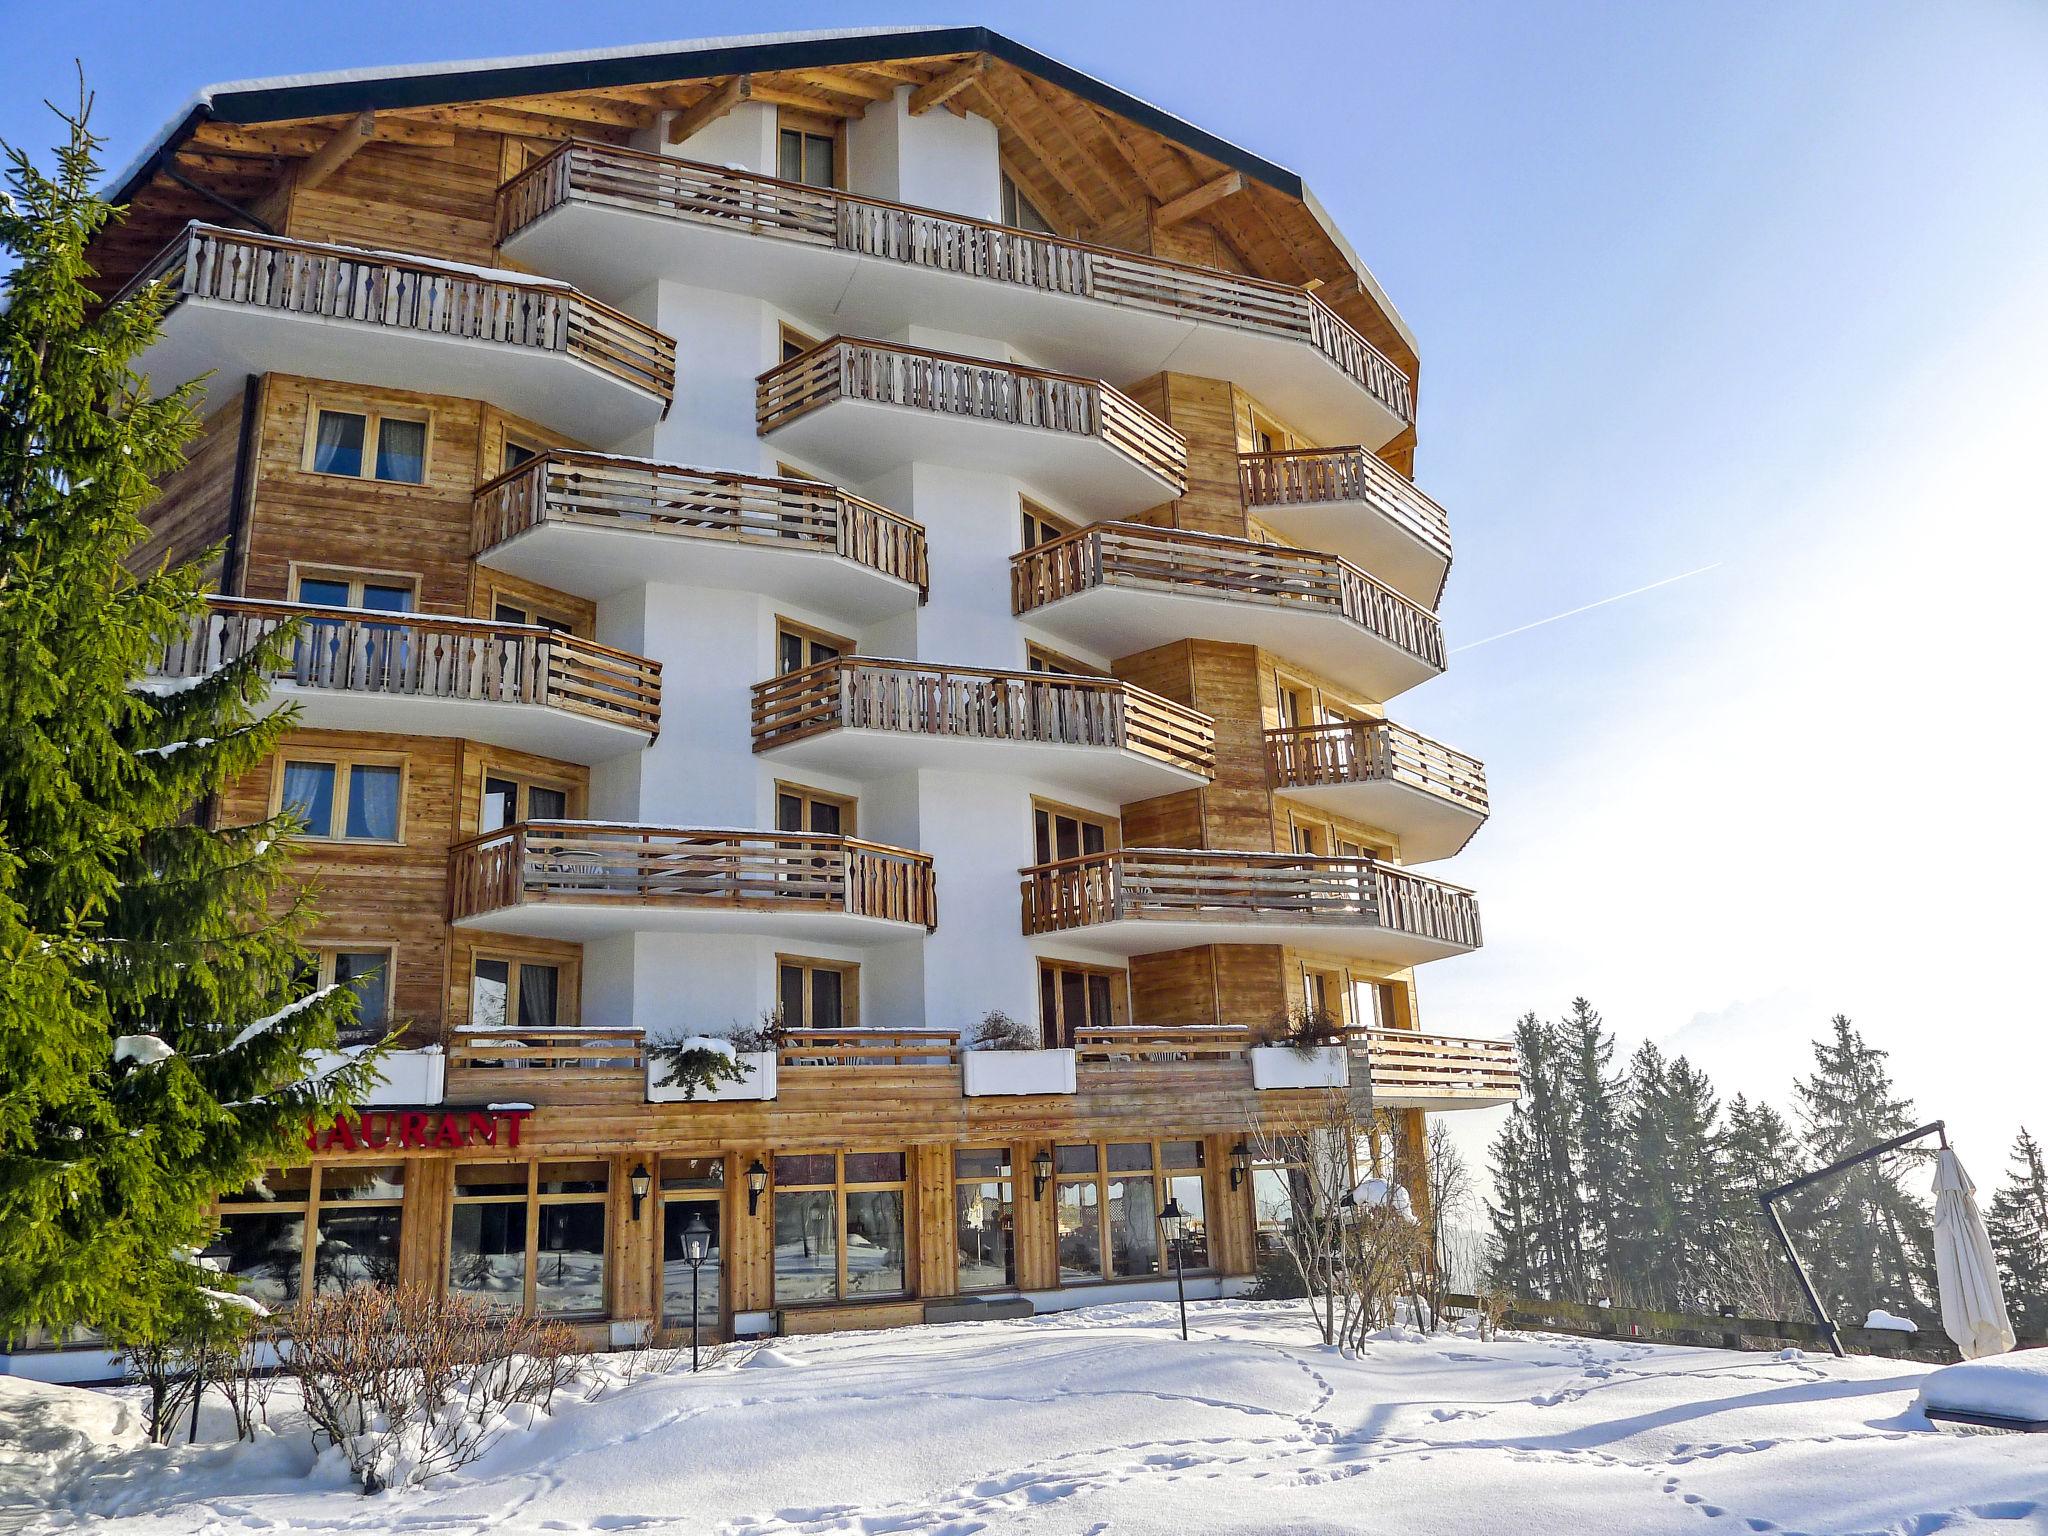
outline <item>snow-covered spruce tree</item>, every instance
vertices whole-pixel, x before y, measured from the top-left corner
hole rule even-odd
[[[0,308],[0,1059],[0,1336],[34,1325],[90,1324],[135,1340],[189,1297],[198,1272],[176,1257],[207,1240],[209,1199],[302,1152],[307,1118],[361,1089],[363,1067],[316,1087],[301,1081],[304,1051],[331,1040],[354,1006],[347,992],[305,997],[302,900],[281,894],[289,825],[208,826],[208,798],[273,751],[290,720],[256,711],[277,646],[179,692],[138,687],[147,666],[202,605],[196,569],[130,573],[154,479],[179,468],[195,428],[189,385],[154,400],[130,365],[155,334],[164,299],[148,291],[102,307],[88,288],[87,243],[117,212],[93,194],[98,171],[84,98],[50,173],[10,146],[0,216],[0,250],[11,263]]]
[[[1600,1014],[1582,997],[1573,999],[1570,1013],[1559,1025],[1572,1109],[1574,1146],[1584,1223],[1582,1246],[1588,1288],[1608,1292],[1614,1283],[1613,1252],[1615,1230],[1627,1193],[1622,1129],[1626,1110],[1625,1079],[1610,1072],[1615,1044]]]
[[[2027,1338],[2048,1337],[2048,1174],[2041,1145],[2022,1127],[2014,1144],[2005,1180],[1992,1199],[1985,1218],[1998,1258],[2005,1297],[2016,1333]]]
[[[1840,1317],[1855,1322],[1874,1307],[1907,1314],[1926,1329],[1934,1326],[1931,1216],[1925,1202],[1904,1184],[1902,1167],[1925,1168],[1925,1155],[1908,1152],[1865,1162],[1816,1187],[1810,1198],[1795,1198],[1793,1214],[1811,1239],[1801,1245],[1818,1290]],[[1912,1101],[1895,1093],[1886,1062],[1888,1053],[1867,1045],[1846,1016],[1836,1015],[1830,1039],[1814,1042],[1815,1070],[1795,1087],[1806,1147],[1815,1166],[1825,1166],[1909,1131],[1918,1123]]]

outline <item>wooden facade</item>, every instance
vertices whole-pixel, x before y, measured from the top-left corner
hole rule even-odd
[[[1207,1225],[1203,1270],[1224,1282],[1256,1267],[1262,1238],[1241,1144],[1254,1121],[1313,1114],[1313,1094],[1255,1088],[1250,1050],[1304,1006],[1329,1006],[1350,1033],[1351,1097],[1416,1146],[1422,1103],[1512,1098],[1512,1065],[1484,1045],[1423,1035],[1412,967],[1300,937],[1203,943],[1094,964],[1045,948],[1081,993],[1107,979],[1113,1010],[1080,1021],[1069,1093],[972,1094],[957,1034],[903,1032],[872,997],[841,1030],[795,1034],[772,1050],[773,1098],[660,1099],[642,1030],[585,1025],[585,950],[637,914],[864,924],[907,946],[946,922],[950,891],[1023,880],[1022,934],[1057,939],[1134,915],[1133,892],[1197,917],[1282,910],[1477,945],[1470,894],[1404,870],[1403,827],[1370,825],[1289,794],[1375,773],[1486,811],[1480,765],[1394,725],[1381,702],[1261,643],[1179,635],[1064,675],[840,654],[753,684],[751,751],[828,750],[836,733],[883,733],[1123,753],[1184,775],[1186,788],[1098,810],[1104,852],[1029,868],[965,869],[838,831],[682,826],[593,820],[603,763],[491,743],[476,727],[303,728],[213,807],[224,823],[277,814],[294,764],[399,771],[393,819],[360,836],[338,821],[297,848],[320,915],[308,939],[323,955],[387,955],[389,1024],[445,1054],[445,1104],[367,1111],[351,1133],[313,1127],[315,1166],[402,1168],[398,1278],[435,1289],[451,1282],[465,1202],[515,1199],[470,1188],[470,1165],[521,1163],[537,1213],[574,1186],[602,1205],[602,1295],[572,1313],[595,1326],[675,1317],[664,1277],[664,1209],[715,1202],[720,1250],[716,1329],[893,1326],[960,1295],[1104,1295],[1147,1272],[1076,1279],[1056,1171],[1041,1190],[1034,1160],[1144,1144],[1157,1194],[1198,1190]],[[1260,507],[1328,490],[1374,497],[1449,549],[1440,509],[1411,487],[1418,360],[1397,316],[1296,187],[1227,162],[1242,153],[1046,79],[1014,45],[962,28],[954,47],[703,77],[561,84],[479,101],[450,76],[350,111],[202,113],[145,169],[97,255],[106,292],[155,273],[186,297],[582,354],[668,398],[692,365],[638,318],[584,305],[501,243],[577,199],[658,219],[744,225],[767,246],[799,244],[1118,308],[1236,327],[1263,344],[1300,346],[1408,425],[1373,450],[1311,442],[1232,379],[1167,371],[1106,381],[898,342],[832,337],[766,370],[745,402],[763,436],[842,400],[1090,441],[1157,480],[1158,504],[1014,551],[1005,626],[1084,590],[1193,588],[1231,603],[1332,616],[1332,645],[1369,640],[1435,671],[1446,653],[1434,612],[1341,558],[1275,539]],[[424,698],[605,719],[637,733],[617,754],[710,728],[662,698],[683,667],[598,642],[608,591],[507,553],[551,531],[658,544],[681,571],[697,549],[782,551],[924,601],[935,579],[924,525],[879,500],[791,472],[659,463],[475,399],[266,368],[219,395],[182,469],[165,481],[136,562],[211,560],[221,598],[163,672],[188,677],[294,619],[329,648],[295,657],[295,685],[377,703]],[[993,122],[1005,174],[1049,228],[1023,230],[650,151],[679,123],[708,123],[741,98],[843,122],[907,88],[910,108]],[[786,1191],[847,1222],[849,1188],[901,1211],[901,1283],[821,1300],[779,1276],[775,1202]],[[970,1281],[961,1243],[989,1220],[1005,1233],[1007,1279]],[[516,1012],[520,967],[548,970],[552,1016]],[[268,228],[186,230],[224,215],[195,185]]]

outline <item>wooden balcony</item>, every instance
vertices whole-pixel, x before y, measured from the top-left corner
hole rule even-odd
[[[1488,1107],[1513,1102],[1520,1097],[1519,1066],[1513,1041],[1449,1037],[1404,1030],[1375,1029],[1363,1032],[1375,1105],[1388,1108],[1413,1108],[1435,1111]]]
[[[815,481],[761,477],[562,449],[539,456],[477,488],[473,508],[472,550],[479,563],[596,600],[651,582],[736,588],[782,597],[863,623],[910,611],[923,600],[928,576],[923,526],[864,498]]]
[[[277,371],[351,383],[484,399],[580,439],[604,443],[650,426],[664,416],[674,394],[675,354],[672,339],[560,282],[397,253],[286,239],[194,222],[128,285],[166,284],[169,304],[160,339],[143,354],[141,366],[163,389],[212,371],[215,377],[204,386],[208,409],[240,388],[243,376]]]
[[[1245,507],[1274,531],[1305,546],[1339,555],[1367,570],[1405,596],[1433,610],[1439,603],[1452,559],[1449,519],[1443,508],[1397,471],[1361,446],[1239,455],[1240,487]]]
[[[1459,852],[1488,817],[1488,796],[1483,766],[1476,760],[1387,720],[1358,720],[1279,728],[1265,732],[1270,780],[1276,791],[1397,835],[1403,863],[1412,864],[1448,857]]]
[[[1235,380],[1300,429],[1324,441],[1384,444],[1414,421],[1410,380],[1321,299],[1301,288],[715,165],[574,142],[509,181],[498,193],[499,240],[520,262],[624,299],[657,277],[769,299],[794,312],[834,316],[841,330],[891,335],[910,322],[1008,340],[1051,365],[1093,377],[1138,378],[1165,369]]]
[[[1119,391],[1095,379],[889,343],[835,337],[758,376],[757,423],[760,434],[845,478],[861,482],[913,461],[1015,475],[1049,494],[1117,516],[1171,501],[1187,489],[1186,445],[1181,436]]]
[[[641,1102],[645,1094],[645,1057],[643,1031],[636,1028],[565,1027],[540,1029],[473,1023],[451,1033],[447,1056],[447,1100],[451,1103],[521,1103],[543,1106]]]
[[[740,932],[850,944],[895,942],[936,925],[935,884],[928,855],[844,836],[669,828],[602,822],[536,821],[517,824],[455,845],[450,852],[451,922],[488,931],[585,941],[624,932]]]
[[[256,649],[289,624],[299,626],[272,681],[272,699],[296,704],[306,727],[458,737],[572,762],[595,763],[646,747],[659,730],[661,666],[655,661],[547,628],[450,617],[216,597],[169,648],[151,675],[166,682],[195,679]]]
[[[1136,848],[1033,866],[1020,871],[1024,932],[1027,936],[1060,934],[1077,944],[1120,955],[1162,952],[1211,944],[1289,945],[1346,957],[1405,965],[1475,950],[1482,943],[1477,903],[1470,892],[1372,859],[1157,848]]]
[[[905,661],[842,657],[759,683],[753,689],[753,748],[782,762],[860,777],[923,768],[1010,773],[1081,793],[1098,793],[1122,802],[1200,785],[1214,776],[1214,725],[1209,717],[1116,679],[943,667]]]
[[[1385,700],[1442,672],[1445,655],[1441,627],[1432,614],[1338,557],[1250,540],[1112,522],[1091,526],[1013,556],[1013,610],[1036,628],[1098,654],[1125,656],[1186,637],[1252,645],[1313,661],[1321,674],[1374,700]]]

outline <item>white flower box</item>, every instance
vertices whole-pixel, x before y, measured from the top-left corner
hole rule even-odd
[[[735,1058],[747,1075],[739,1081],[720,1083],[709,1089],[698,1089],[693,1098],[686,1098],[685,1085],[661,1083],[669,1073],[669,1066],[655,1057],[650,1050],[646,1063],[648,1103],[762,1101],[775,1100],[777,1093],[777,1054],[773,1051],[735,1053]]]
[[[378,1078],[357,1107],[420,1106],[442,1104],[445,1097],[445,1056],[440,1046],[387,1051],[379,1063]],[[309,1077],[324,1077],[353,1062],[364,1052],[362,1047],[345,1047],[337,1051],[314,1050],[306,1057]]]
[[[1250,1048],[1255,1090],[1316,1089],[1341,1089],[1348,1086],[1348,1053],[1343,1045],[1325,1045],[1304,1052],[1289,1046],[1260,1046]]]
[[[1041,1049],[1018,1051],[970,1050],[962,1054],[964,1095],[971,1097],[998,1096],[1073,1095],[1076,1091],[1076,1053],[1071,1049]]]

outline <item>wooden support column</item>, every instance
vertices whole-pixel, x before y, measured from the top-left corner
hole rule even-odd
[[[301,164],[296,183],[301,190],[317,188],[329,178],[376,134],[375,113],[364,111],[336,129],[321,147]]]
[[[773,1309],[773,1187],[761,1194],[757,1214],[749,1218],[746,1170],[756,1158],[772,1170],[773,1152],[767,1147],[743,1147],[728,1154],[725,1186],[726,1222],[726,1265],[729,1305],[733,1313]]]
[[[1244,1137],[1238,1132],[1207,1137],[1209,1224],[1212,1263],[1221,1275],[1248,1275],[1256,1271],[1255,1215],[1250,1174],[1234,1192],[1230,1187],[1229,1164],[1231,1148]]]
[[[658,1243],[659,1206],[651,1190],[635,1220],[630,1177],[633,1168],[645,1165],[651,1175],[655,1172],[653,1161],[636,1152],[614,1153],[609,1160],[610,1197],[608,1211],[609,1258],[608,1263],[609,1314],[614,1321],[655,1321],[657,1309],[654,1281]]]
[[[1169,228],[1184,221],[1225,198],[1243,190],[1244,179],[1238,171],[1228,171],[1159,206],[1154,221],[1158,226]]]
[[[751,75],[738,75],[730,78],[693,106],[671,119],[666,132],[667,143],[680,144],[702,129],[726,115],[753,95],[753,83]]]
[[[952,1148],[945,1145],[919,1145],[909,1151],[912,1163],[910,1199],[915,1212],[912,1245],[915,1262],[914,1294],[923,1299],[956,1295],[958,1270],[953,1202]]]
[[[1019,1288],[1027,1290],[1048,1290],[1058,1286],[1056,1206],[1056,1181],[1048,1181],[1041,1198],[1034,1200],[1031,1161],[1041,1149],[1051,1156],[1054,1147],[1050,1141],[1032,1140],[1017,1145],[1013,1165],[1013,1235]]]
[[[401,1225],[398,1283],[400,1290],[438,1297],[444,1293],[447,1279],[454,1159],[442,1157],[408,1158],[404,1165],[405,1193]]]

